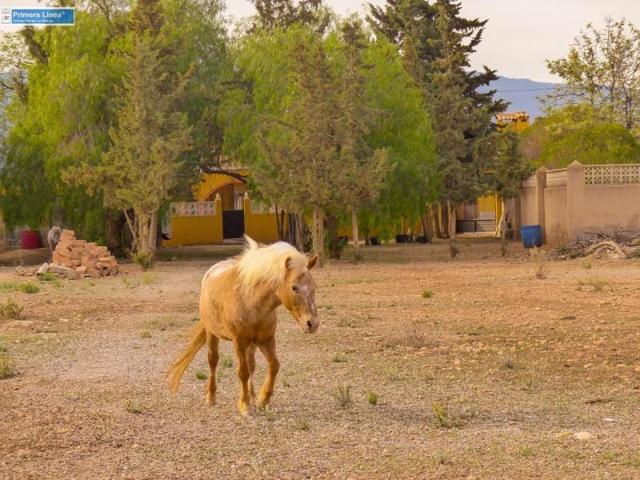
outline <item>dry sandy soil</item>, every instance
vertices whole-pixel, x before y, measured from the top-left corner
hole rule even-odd
[[[448,261],[445,244],[367,247],[365,263],[335,262],[316,274],[322,326],[315,335],[304,335],[286,313],[281,313],[277,340],[282,367],[271,409],[248,420],[238,414],[234,405],[238,389],[229,343],[222,346],[225,357],[219,370],[218,406],[209,409],[204,402],[206,355],[202,350],[187,373],[176,397],[163,386],[163,374],[173,356],[182,348],[195,318],[200,278],[211,263],[238,251],[236,246],[168,252],[171,258],[145,274],[127,265],[119,277],[96,280],[41,282],[39,293],[0,292],[2,303],[10,296],[24,306],[23,320],[0,319],[0,349],[15,362],[18,374],[0,381],[0,478],[209,479],[246,478],[290,479],[479,478],[640,479],[640,262],[605,260],[547,262],[548,277],[536,279],[536,264],[515,244],[508,258],[500,258],[496,243],[476,240],[463,244],[461,258]],[[0,268],[0,283],[19,280],[10,267]],[[350,391],[343,407],[337,398],[339,386]],[[258,381],[264,376],[264,360],[259,356]]]

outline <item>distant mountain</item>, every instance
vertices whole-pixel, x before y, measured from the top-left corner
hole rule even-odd
[[[536,117],[542,116],[542,104],[538,97],[543,97],[552,92],[559,84],[555,83],[539,82],[527,79],[520,79],[504,77],[500,77],[488,86],[478,90],[483,91],[493,89],[497,91],[496,96],[510,103],[507,112],[521,111],[525,111],[529,113],[532,122]]]

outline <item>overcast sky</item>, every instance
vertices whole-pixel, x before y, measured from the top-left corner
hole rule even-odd
[[[472,60],[472,67],[478,68],[485,64],[491,68],[497,69],[500,75],[518,78],[528,78],[540,81],[559,81],[547,72],[544,60],[565,56],[572,41],[589,21],[602,25],[606,16],[617,18],[623,17],[640,26],[640,0],[462,0],[463,14],[468,17],[477,17],[489,20],[482,43]],[[363,0],[326,0],[324,1],[340,14],[352,12],[365,12]],[[239,17],[255,13],[249,0],[227,0],[227,9],[229,14]],[[373,4],[383,5],[385,0],[370,0]]]
[[[640,0],[462,0],[464,16],[490,19],[483,40],[472,60],[472,67],[478,68],[485,64],[497,70],[500,75],[518,78],[528,78],[540,81],[559,81],[547,72],[544,60],[565,56],[572,41],[589,21],[602,26],[605,16],[616,18],[624,17],[640,26]],[[325,0],[334,10],[343,15],[352,12],[365,13],[364,1],[360,0]],[[254,14],[254,8],[249,0],[226,0],[228,14],[236,18]],[[0,0],[0,7],[39,6],[36,0]],[[375,4],[383,4],[385,0],[370,0]],[[0,31],[7,30],[7,26],[0,26]]]

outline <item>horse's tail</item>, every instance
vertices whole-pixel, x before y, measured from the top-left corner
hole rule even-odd
[[[168,380],[170,389],[174,393],[178,390],[182,376],[197,353],[204,345],[206,340],[206,332],[203,323],[199,322],[193,329],[191,339],[185,348],[176,359],[167,372],[166,376]]]

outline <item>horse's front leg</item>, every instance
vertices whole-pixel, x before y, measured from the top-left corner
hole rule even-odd
[[[248,380],[249,388],[249,393],[251,404],[254,405],[255,403],[255,395],[254,384],[253,380],[256,364],[255,356],[256,348],[255,344],[252,344],[247,347],[246,352],[246,358],[247,364],[249,371],[249,382]]]
[[[241,395],[238,401],[238,407],[241,413],[245,416],[250,416],[252,413],[251,398],[249,385],[250,375],[250,371],[247,359],[247,352],[250,346],[248,343],[239,339],[235,339],[233,343],[235,352],[238,360],[238,367],[237,371],[238,377],[241,383]]]
[[[259,347],[267,362],[268,366],[267,376],[258,396],[257,403],[260,408],[264,408],[269,402],[272,395],[275,381],[279,368],[279,362],[276,355],[276,351],[275,336],[272,336],[269,340],[259,345]]]

